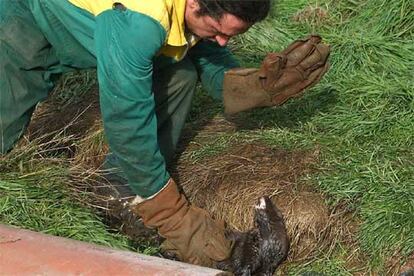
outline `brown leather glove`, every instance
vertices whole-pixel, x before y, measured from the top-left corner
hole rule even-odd
[[[254,68],[238,68],[229,70],[225,74],[223,85],[223,96],[225,113],[232,114],[250,109],[255,107],[274,106],[281,105],[291,98],[301,96],[306,88],[310,87],[318,82],[329,68],[328,58],[330,51],[330,47],[322,42],[321,36],[316,35],[312,35],[307,38],[295,41],[280,53],[269,53],[263,61],[260,69]]]
[[[229,257],[232,245],[230,241],[225,238],[225,231],[224,222],[213,220],[206,211],[197,207],[190,205],[183,195],[179,193],[178,189],[174,181],[170,179],[167,185],[155,197],[138,204],[130,206],[132,211],[142,217],[145,226],[152,228],[157,228],[160,235],[166,239],[162,246],[162,249],[174,254],[182,261],[202,266],[215,267],[216,263]]]

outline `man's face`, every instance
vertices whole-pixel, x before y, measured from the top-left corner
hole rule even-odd
[[[221,46],[225,46],[228,42],[231,37],[245,32],[250,28],[252,24],[245,22],[233,15],[228,13],[224,14],[218,21],[210,16],[200,16],[196,13],[199,9],[199,5],[197,0],[187,0],[185,13],[185,17],[186,27],[194,34],[201,38],[202,38],[217,42]]]

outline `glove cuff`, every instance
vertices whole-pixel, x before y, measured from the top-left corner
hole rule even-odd
[[[240,68],[236,69],[232,69],[226,72],[224,76],[223,87],[223,92],[224,112],[230,115],[259,106],[268,106],[271,102],[271,96],[263,89],[259,74],[259,69],[253,68]]]
[[[138,195],[135,196],[130,203],[130,207],[133,208],[137,205],[144,202],[145,201],[152,199],[158,195],[160,193],[171,183],[169,182],[174,180],[171,177],[164,186],[156,193],[149,197],[145,198],[142,197]]]
[[[144,225],[150,228],[158,228],[159,233],[162,235],[178,226],[182,218],[188,212],[189,204],[184,195],[180,193],[176,184],[173,179],[170,178],[165,187],[154,196],[139,203],[131,204],[131,210],[136,214],[142,218]]]

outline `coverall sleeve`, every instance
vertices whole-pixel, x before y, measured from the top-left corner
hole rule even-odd
[[[222,87],[224,76],[224,72],[232,68],[239,67],[241,66],[227,47],[223,47],[214,42],[202,40],[189,50],[189,55],[196,67],[202,83],[202,85],[209,95],[216,99],[222,99]]]
[[[155,104],[152,89],[153,58],[165,41],[166,33],[164,29],[158,22],[147,16],[133,11],[108,10],[97,16],[96,21],[95,43],[97,59],[97,67],[100,95],[101,110],[105,132],[111,151],[119,158],[119,163],[127,178],[132,191],[144,198],[154,195],[165,185],[169,178],[164,159],[160,152],[157,137],[157,126],[155,110]]]

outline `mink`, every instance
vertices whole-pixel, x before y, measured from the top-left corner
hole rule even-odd
[[[230,257],[226,260],[218,264],[218,268],[223,270],[232,271],[236,276],[240,275],[244,276],[251,275],[269,276],[273,274],[277,268],[287,257],[290,245],[282,213],[272,202],[269,197],[265,196],[258,199],[258,203],[255,205],[254,216],[254,227],[250,230],[246,232],[241,232],[230,230],[226,233],[228,239],[232,240],[234,243]]]
[[[414,268],[411,268],[399,274],[399,276],[414,276]]]

